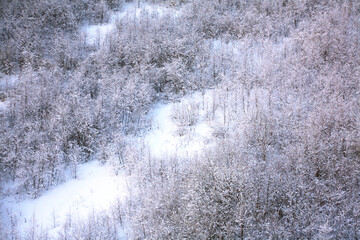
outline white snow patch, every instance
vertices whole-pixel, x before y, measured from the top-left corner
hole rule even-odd
[[[85,41],[87,45],[103,45],[106,39],[108,34],[114,29],[114,24],[110,23],[108,24],[98,25],[94,25],[88,26],[85,30]]]
[[[167,156],[181,156],[183,157],[192,156],[201,152],[210,140],[212,135],[212,129],[206,120],[206,109],[203,109],[203,106],[206,102],[211,100],[210,91],[203,96],[199,93],[195,93],[182,98],[180,102],[176,103],[158,104],[149,115],[152,116],[152,128],[145,137],[145,143],[148,147],[152,157],[159,158]],[[182,126],[174,120],[174,111],[179,109],[193,115],[196,120],[194,124]]]
[[[174,135],[174,129],[176,128],[175,124],[171,120],[171,114],[172,104],[159,104],[152,112],[153,120],[152,129],[145,138],[145,142],[149,148],[150,152],[153,157],[160,157],[164,155],[171,155],[175,153],[178,145],[178,139]]]
[[[0,73],[0,91],[5,90],[11,88],[13,88],[18,81],[19,80],[19,76],[17,75],[7,75]]]
[[[0,113],[6,111],[6,110],[8,106],[8,102],[6,101],[1,101],[0,99]]]
[[[2,208],[7,210],[19,218],[19,226],[20,232],[26,232],[31,226],[34,218],[37,226],[43,229],[49,229],[51,234],[56,234],[61,228],[66,221],[68,216],[76,220],[82,220],[87,218],[92,211],[100,211],[108,209],[117,199],[124,201],[128,194],[127,176],[123,172],[116,176],[109,165],[102,165],[97,161],[93,161],[79,166],[78,178],[70,180],[57,186],[40,197],[36,199],[28,199],[19,203],[12,197],[4,199]]]
[[[6,98],[4,99],[2,99],[2,94],[8,90],[15,87],[15,86],[19,79],[19,76],[17,75],[7,75],[0,73],[0,113],[4,112],[8,109],[9,105],[9,100],[8,102]]]
[[[220,51],[225,53],[240,54],[242,49],[244,49],[243,43],[239,41],[232,41],[234,40],[229,41],[225,41],[221,39],[216,39],[214,40],[210,40],[212,45],[212,50],[216,51]]]

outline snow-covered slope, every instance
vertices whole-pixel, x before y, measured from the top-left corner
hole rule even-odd
[[[71,179],[55,187],[36,199],[28,199],[18,202],[15,197],[7,197],[2,203],[3,214],[2,219],[10,221],[10,217],[16,218],[18,222],[18,229],[22,232],[28,232],[35,224],[37,229],[47,229],[51,236],[56,236],[57,231],[61,229],[71,215],[72,221],[86,219],[90,213],[108,209],[117,200],[124,201],[128,194],[128,178],[123,171],[116,176],[110,165],[102,165],[97,161],[93,161],[79,166],[77,179]],[[11,213],[9,217],[8,213]]]

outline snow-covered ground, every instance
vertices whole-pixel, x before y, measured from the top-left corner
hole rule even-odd
[[[2,95],[2,92],[7,92],[5,91],[12,88],[15,86],[19,79],[19,76],[17,75],[5,75],[0,73],[0,114],[5,111],[8,108],[9,102],[6,100],[5,95]]]
[[[14,87],[17,82],[18,82],[19,78],[19,76],[17,75],[7,75],[0,73],[0,91],[2,91],[6,89]]]
[[[34,223],[38,229],[48,229],[50,236],[56,236],[58,231],[61,229],[70,216],[73,221],[86,219],[90,213],[106,210],[118,200],[124,201],[128,195],[128,185],[129,177],[123,172],[115,176],[113,169],[110,165],[102,165],[97,161],[93,161],[79,166],[77,179],[70,179],[64,183],[57,186],[45,193],[37,199],[28,199],[19,202],[15,197],[8,197],[2,201],[2,217],[3,221],[7,220],[11,217],[16,217],[18,220],[18,228],[20,232],[28,232]],[[8,213],[11,213],[9,217]]]
[[[212,136],[212,129],[206,121],[206,117],[207,109],[203,105],[211,101],[211,93],[209,90],[208,93],[203,95],[198,92],[186,96],[176,103],[160,104],[149,113],[152,118],[152,128],[144,138],[146,146],[148,146],[152,157],[158,158],[175,155],[185,157],[194,155],[199,153],[210,140]]]
[[[8,102],[4,101],[1,101],[0,99],[0,113],[6,110],[8,105]]]

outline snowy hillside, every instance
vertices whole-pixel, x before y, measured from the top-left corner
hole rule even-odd
[[[151,0],[67,0],[59,1],[37,0],[6,0],[0,7],[0,240],[131,239],[360,239],[360,160],[360,52],[359,3],[350,0],[336,1],[178,0],[169,1]]]

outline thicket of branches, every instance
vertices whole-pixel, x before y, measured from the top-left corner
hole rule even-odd
[[[158,239],[181,239],[185,238],[216,239],[274,238],[285,239],[318,239],[359,238],[360,211],[359,184],[360,157],[359,152],[359,55],[359,6],[350,1],[332,2],[253,1],[247,5],[239,6],[232,1],[211,4],[199,3],[193,6],[194,11],[207,13],[196,15],[202,25],[200,33],[204,37],[220,37],[252,43],[247,53],[251,56],[257,50],[257,63],[245,58],[241,63],[225,65],[226,70],[222,76],[224,85],[215,104],[227,115],[222,124],[223,134],[217,136],[217,148],[206,151],[204,155],[183,164],[184,159],[144,159],[142,163],[141,185],[143,189],[132,205],[130,217],[135,222],[131,237]],[[221,30],[221,22],[227,19],[227,15],[236,20]],[[154,162],[167,162],[168,164],[154,164]]]
[[[168,239],[197,238],[201,239],[290,238],[360,238],[360,155],[359,82],[360,72],[359,23],[360,5],[353,1],[293,1],[289,0],[267,1],[176,1],[155,3],[181,6],[184,11],[179,17],[168,15],[159,18],[148,14],[140,19],[129,18],[116,24],[116,29],[105,42],[89,48],[79,32],[80,24],[105,22],[111,9],[120,9],[123,3],[119,1],[20,1],[15,0],[1,2],[0,57],[0,69],[5,74],[16,74],[19,79],[15,86],[1,85],[1,92],[8,103],[7,111],[0,113],[0,180],[13,179],[18,183],[18,192],[26,191],[36,198],[44,190],[62,181],[65,167],[73,167],[76,178],[76,164],[94,157],[107,162],[106,148],[118,140],[119,135],[134,133],[146,125],[143,118],[151,103],[163,99],[173,99],[193,90],[204,90],[211,86],[219,86],[219,101],[213,105],[224,110],[224,120],[219,127],[220,134],[214,135],[217,147],[194,159],[150,159],[141,153],[126,167],[139,176],[139,193],[129,202],[127,218],[131,224],[130,238]],[[229,43],[238,42],[242,44],[241,60],[235,60],[231,54],[221,50],[214,55],[211,42],[214,38]]]

